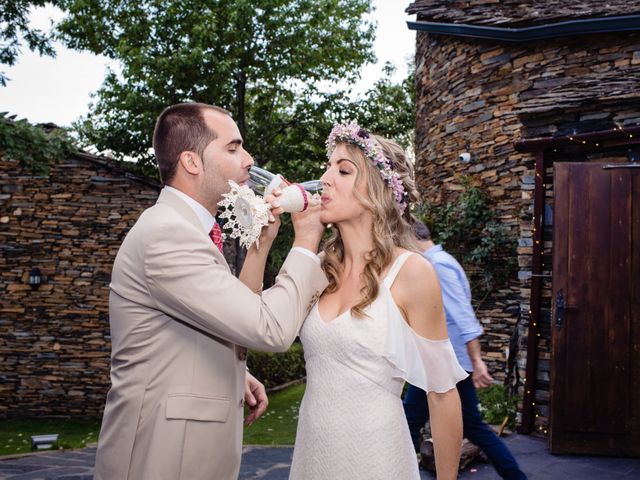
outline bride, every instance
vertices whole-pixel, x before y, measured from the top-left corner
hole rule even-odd
[[[307,385],[301,407],[290,478],[297,480],[358,479],[403,480],[420,478],[418,467],[401,400],[405,380],[427,391],[438,480],[456,478],[462,437],[461,406],[455,385],[468,374],[459,366],[448,338],[439,285],[432,266],[414,249],[409,206],[417,197],[410,167],[403,150],[394,142],[378,137],[352,123],[334,127],[327,141],[329,160],[322,178],[323,188],[320,220],[332,226],[332,237],[323,245],[322,265],[330,284],[310,312],[300,332],[306,359]]]

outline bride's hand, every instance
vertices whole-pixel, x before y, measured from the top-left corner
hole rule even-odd
[[[319,205],[310,205],[305,211],[298,213],[292,213],[291,216],[295,234],[293,245],[303,247],[316,253],[325,230],[325,226],[320,222],[320,216],[321,206]]]

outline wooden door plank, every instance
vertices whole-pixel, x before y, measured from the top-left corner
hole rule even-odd
[[[569,164],[557,163],[554,166],[554,198],[553,202],[554,220],[553,226],[552,305],[553,316],[551,321],[552,337],[552,365],[550,377],[550,394],[549,447],[551,452],[556,452],[562,445],[562,434],[565,429],[562,412],[565,399],[565,391],[563,378],[567,363],[564,330],[556,328],[556,320],[558,315],[556,300],[561,289],[566,296],[567,283],[568,247],[569,232],[568,228],[569,208]]]
[[[605,357],[608,361],[607,378],[602,379],[614,388],[602,389],[607,394],[605,411],[608,413],[599,427],[602,432],[623,434],[627,432],[630,394],[629,387],[631,379],[631,363],[632,342],[630,324],[631,293],[630,288],[631,252],[631,185],[631,171],[623,169],[610,170],[611,190],[611,220],[609,244],[610,262],[607,267],[612,274],[607,290],[610,298],[607,303],[606,328],[606,348]]]
[[[585,415],[590,416],[590,412],[583,411],[584,404],[583,399],[592,397],[595,393],[591,390],[592,383],[591,379],[594,359],[588,355],[584,355],[583,346],[587,343],[590,336],[587,305],[589,282],[586,269],[590,266],[584,261],[588,258],[590,233],[589,224],[589,212],[592,207],[589,192],[590,178],[584,165],[574,163],[569,166],[569,207],[568,216],[565,221],[569,224],[568,247],[568,266],[565,319],[563,328],[564,334],[564,347],[566,351],[565,380],[565,400],[563,408],[563,419],[565,426],[565,432],[576,432],[585,423],[581,417]],[[579,357],[582,361],[576,362]]]
[[[595,433],[612,433],[607,426],[611,423],[611,409],[616,408],[608,403],[610,389],[602,387],[610,382],[610,375],[614,368],[609,352],[608,337],[611,321],[612,311],[608,297],[610,283],[612,251],[617,248],[617,240],[610,235],[612,220],[610,199],[612,195],[611,182],[612,170],[603,170],[600,164],[583,165],[589,178],[587,225],[588,237],[583,240],[587,252],[581,263],[586,282],[584,295],[580,308],[582,328],[586,330],[583,343],[579,347],[590,360],[590,367],[583,380],[589,383],[589,402],[584,402],[582,412],[577,412],[574,418],[577,425],[582,426],[574,430]],[[580,419],[581,413],[585,416]]]

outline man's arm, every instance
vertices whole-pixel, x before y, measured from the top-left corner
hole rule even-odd
[[[285,351],[293,342],[308,311],[308,306],[313,298],[324,290],[328,282],[318,262],[296,251],[292,252],[287,256],[274,285],[259,296],[229,272],[227,267],[215,261],[209,238],[197,237],[181,229],[175,229],[171,238],[158,238],[148,247],[145,262],[146,285],[153,308],[169,316],[206,331],[230,342],[254,349],[266,351]]]
[[[472,377],[473,384],[477,388],[484,388],[489,386],[493,383],[493,379],[489,373],[486,365],[481,356],[481,349],[479,340],[477,338],[470,341],[466,344],[469,355],[471,359],[473,368]]]
[[[455,323],[459,330],[462,342],[466,344],[470,341],[479,337],[484,332],[477,318],[471,304],[471,299],[468,291],[465,287],[466,277],[463,271],[459,265],[446,263],[434,262],[433,266],[436,272],[441,288],[444,308],[447,318],[451,320]]]

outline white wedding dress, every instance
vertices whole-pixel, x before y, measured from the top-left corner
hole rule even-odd
[[[327,323],[320,317],[316,303],[301,329],[300,336],[304,347],[307,375],[307,386],[300,409],[290,480],[407,480],[420,478],[417,462],[402,405],[401,394],[405,380],[428,391],[446,392],[468,375],[458,364],[450,340],[431,341],[418,336],[405,322],[389,291],[394,279],[411,252],[406,252],[398,256],[381,285],[378,297],[366,310],[368,317],[355,319],[348,310]]]

